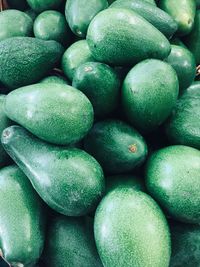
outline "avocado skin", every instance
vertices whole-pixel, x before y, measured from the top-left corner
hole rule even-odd
[[[132,65],[147,58],[155,58],[162,59],[168,56],[171,48],[169,42],[165,36],[146,20],[136,13],[134,11],[121,8],[109,8],[97,14],[90,24],[88,30],[86,38],[93,57],[98,61],[117,66],[126,65]]]
[[[60,44],[55,41],[48,41],[40,40],[36,38],[28,37],[13,37],[4,40],[0,42],[0,80],[7,88],[13,89],[38,82],[40,80],[58,63],[63,53],[63,48]]]
[[[176,31],[177,31],[178,27],[176,22],[170,15],[159,8],[145,1],[137,0],[117,0],[117,1],[113,3],[110,7],[111,8],[126,8],[134,11],[148,21],[168,38],[171,38]]]
[[[156,4],[155,0],[142,0],[140,1],[144,1],[153,5],[156,6]],[[109,5],[110,5],[117,0],[108,0]]]
[[[11,119],[24,127],[38,137],[48,142],[61,145],[65,145],[77,142],[85,136],[92,126],[93,122],[93,109],[92,105],[86,96],[78,90],[70,86],[56,83],[42,84],[40,83],[16,89],[7,95],[4,108],[7,116]]]
[[[173,219],[187,223],[200,223],[200,200],[199,196],[200,184],[200,151],[194,148],[178,145],[176,146],[168,146],[153,153],[147,162],[145,178],[146,182],[147,190],[150,194]]]
[[[200,99],[200,82],[195,81],[189,88],[185,90],[178,100],[174,109],[172,113],[165,126],[166,134],[168,138],[172,144],[179,144],[191,146],[200,149],[200,123],[199,119],[200,115],[200,109],[199,105]]]
[[[50,82],[50,84],[53,83],[57,83],[65,85],[69,85],[69,83],[64,77],[60,76],[52,75],[53,76],[48,76],[42,79],[40,82],[41,83],[49,84]]]
[[[86,137],[84,141],[84,146],[86,151],[96,158],[106,172],[117,174],[133,170],[137,166],[141,165],[144,161],[147,155],[148,148],[142,136],[133,128],[126,123],[122,121],[118,120],[104,120],[106,121],[97,122],[93,127]]]
[[[18,266],[17,263],[21,263],[24,266],[33,266],[38,261],[43,249],[45,233],[45,220],[46,222],[45,207],[42,201],[32,187],[28,179],[27,178],[18,167],[13,165],[13,166],[4,167],[0,171],[0,200],[1,204],[0,217],[1,236],[0,241],[0,246],[4,259],[13,266]]]
[[[100,257],[105,267],[126,267],[124,266],[150,267],[154,266],[159,267],[169,267],[170,253],[171,253],[169,229],[164,215],[158,205],[151,197],[144,193],[127,187],[116,189],[107,194],[98,207],[95,215],[94,230],[97,247]]]
[[[104,192],[104,175],[101,167],[95,159],[84,151],[79,149],[74,148],[62,147],[49,144],[38,139],[20,126],[12,126],[6,129],[5,129],[2,135],[2,143],[6,151],[28,177],[35,189],[44,201],[53,209],[58,212],[68,216],[81,216],[88,213],[94,209],[100,200]]]
[[[43,11],[47,10],[56,9],[60,6],[63,1],[64,0],[27,0],[28,5],[35,11],[39,13],[41,13]]]
[[[97,252],[95,243],[94,239],[93,228],[93,220],[88,217],[73,218],[62,216],[56,216],[50,223],[48,234],[51,237],[46,241],[46,245],[44,251],[44,255],[45,261],[48,267],[67,267],[65,266],[74,267],[103,267],[102,263]]]
[[[153,131],[167,119],[176,103],[179,91],[178,79],[175,71],[168,63],[153,59],[149,59],[139,63],[130,70],[123,83],[122,90],[122,103],[124,111],[130,123],[134,126],[140,131],[145,133]]]
[[[73,77],[72,86],[80,90],[88,97],[92,104],[94,109],[94,114],[98,117],[104,117],[108,114],[115,110],[116,107],[118,106],[120,93],[120,87],[121,83],[117,74],[115,70],[107,65],[102,63],[94,62],[88,62],[79,66],[76,70]]]

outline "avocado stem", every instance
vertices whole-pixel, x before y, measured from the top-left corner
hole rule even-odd
[[[200,66],[199,64],[196,68],[196,76],[199,76],[200,74]]]

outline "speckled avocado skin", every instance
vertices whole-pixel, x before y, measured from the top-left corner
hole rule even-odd
[[[70,86],[56,83],[43,84],[39,83],[39,84],[32,85],[15,90],[7,95],[5,103],[5,114],[11,119],[24,127],[38,137],[48,142],[63,145],[76,142],[83,138],[91,128],[93,123],[93,109],[92,105],[86,96],[80,91]]]
[[[28,179],[17,166],[13,166],[4,167],[4,168],[0,170],[0,201],[1,205],[0,214],[0,227],[1,231],[0,236],[0,249],[6,261],[15,267],[20,266],[33,266],[38,260],[42,252],[44,243],[45,227],[45,208],[42,201],[32,187]]]
[[[148,160],[146,170],[146,185],[148,191],[152,196],[166,211],[171,217],[183,222],[190,223],[200,223],[200,198],[199,194],[200,188],[200,151],[194,148],[183,146],[169,146],[154,153]]]
[[[162,59],[167,57],[170,52],[170,45],[166,37],[147,21],[135,12],[131,10],[119,8],[109,8],[98,13],[90,23],[87,34],[87,41],[93,56],[99,61],[109,64],[118,65],[132,65],[146,58],[155,58]]]
[[[80,216],[86,214],[94,209],[100,200],[104,192],[104,177],[102,169],[96,160],[84,151],[79,149],[62,147],[49,144],[38,139],[20,126],[12,126],[3,131],[2,137],[2,143],[7,152],[29,178],[33,186],[41,197],[50,207],[58,212],[68,216]]]
[[[61,4],[64,1],[62,0],[27,0],[27,2],[32,9],[39,13],[45,10],[49,10],[58,8]]]
[[[186,90],[185,90],[181,96],[178,100],[176,105],[170,117],[165,126],[167,136],[169,140],[172,144],[179,144],[191,146],[200,149],[200,106],[199,107],[200,99],[200,82],[196,81]]]
[[[100,257],[105,267],[169,267],[170,253],[171,253],[169,229],[164,215],[159,207],[153,199],[145,193],[137,191],[131,188],[118,188],[107,194],[98,207],[95,215],[94,230],[97,247]]]
[[[141,62],[132,68],[126,77],[123,83],[122,92],[122,102],[125,113],[129,121],[138,129],[143,132],[150,132],[156,128],[165,121],[170,114],[172,109],[175,105],[178,95],[179,91],[179,87],[178,80],[175,70],[167,63],[158,60],[152,59]]]
[[[93,228],[93,221],[90,217],[71,218],[63,216],[56,216],[50,224],[48,232],[49,239],[47,240],[46,245],[44,252],[45,261],[48,267],[103,267],[101,261],[97,252],[95,243],[94,239]]]
[[[55,41],[48,41],[40,40],[36,38],[28,37],[13,37],[4,40],[0,42],[0,80],[7,88],[14,89],[23,86],[35,83],[42,79],[59,61],[63,53],[63,48],[60,44]]]
[[[137,166],[141,165],[144,161],[147,155],[148,150],[145,141],[141,135],[133,128],[126,123],[122,121],[118,120],[105,120],[95,124],[89,133],[86,137],[84,141],[84,146],[87,152],[94,156],[101,165],[106,172],[113,173],[121,173],[126,172],[132,170]]]

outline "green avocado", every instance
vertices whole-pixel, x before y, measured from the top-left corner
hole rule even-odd
[[[122,121],[118,120],[104,120],[96,123],[86,137],[84,141],[84,146],[87,152],[94,156],[101,165],[106,172],[113,173],[121,173],[133,170],[137,166],[141,165],[144,161],[147,155],[147,146],[145,141],[141,135],[133,128],[126,123]]]
[[[155,6],[156,6],[156,4],[155,0],[140,0],[142,1],[146,1],[144,2],[150,3]],[[117,0],[108,0],[109,5],[110,5]],[[133,1],[134,1],[135,0],[133,0]]]
[[[39,13],[41,13],[43,11],[47,10],[56,9],[62,4],[63,0],[27,0],[28,5],[35,11]]]
[[[166,132],[168,138],[172,144],[179,144],[191,146],[200,149],[200,105],[199,106],[200,100],[200,82],[196,81],[186,90],[185,90],[181,96],[178,100],[176,105],[170,117],[165,126]]]
[[[87,33],[87,38],[88,44],[94,58],[101,62],[114,65],[132,65],[146,58],[152,58],[165,59],[169,54],[171,49],[170,44],[166,37],[151,24],[138,14],[131,10],[120,8],[109,8],[97,14],[90,24]]]
[[[138,129],[143,132],[150,132],[155,129],[167,119],[176,103],[179,91],[179,85],[177,76],[175,71],[168,63],[153,59],[149,59],[139,63],[130,70],[124,81],[122,89],[122,102],[125,113],[129,121]]]
[[[144,193],[136,190],[133,188],[128,187],[124,188],[118,188],[107,194],[98,207],[95,215],[94,230],[97,247],[100,257],[105,267],[124,267],[128,266],[147,267],[168,267],[169,263],[171,250],[170,241],[170,236],[167,222],[164,215],[158,205],[151,197]]]
[[[53,76],[48,76],[42,79],[40,82],[41,83],[49,84],[50,83],[58,83],[64,85],[69,85],[69,83],[64,77],[60,76],[52,75]]]
[[[1,169],[0,172],[0,201],[1,205],[0,214],[0,253],[5,260],[14,267],[18,267],[22,266],[26,267],[33,266],[39,259],[43,249],[45,233],[45,208],[42,201],[32,187],[31,184],[27,178],[17,166],[9,166]]]
[[[76,148],[61,147],[49,144],[40,140],[24,129],[19,126],[12,126],[6,129],[5,129],[2,135],[2,143],[5,149],[10,156],[15,161],[30,180],[34,188],[45,202],[53,209],[58,212],[68,216],[81,216],[86,214],[95,209],[104,192],[104,175],[101,167],[95,159],[84,151]]]
[[[80,91],[70,86],[56,83],[39,83],[37,84],[31,85],[17,89],[8,94],[5,101],[5,114],[11,119],[24,127],[38,137],[48,142],[63,145],[77,142],[85,136],[92,126],[93,122],[93,109],[92,105],[86,96]]]
[[[63,53],[63,48],[60,44],[55,41],[48,41],[40,40],[36,38],[28,37],[13,37],[4,40],[0,42],[0,81],[7,87],[11,89],[19,88],[19,87],[35,83],[44,78],[47,73],[59,62]]]
[[[146,185],[148,191],[152,196],[171,217],[177,220],[188,223],[200,223],[200,198],[199,194],[200,188],[200,151],[194,148],[179,145],[166,147],[157,151],[152,154],[147,163],[146,170]]]
[[[49,239],[47,239],[46,245],[44,251],[44,255],[45,261],[48,267],[103,267],[101,261],[97,252],[95,243],[94,239],[93,228],[93,220],[88,217],[73,218],[62,216],[57,216],[51,221],[49,226],[48,233]]]
[[[121,83],[119,78],[115,70],[107,65],[102,63],[94,62],[88,62],[79,66],[76,70],[74,74],[73,79],[72,86],[80,90],[88,97],[92,104],[94,109],[94,114],[98,117],[103,117],[108,114],[115,110],[116,107],[118,106],[120,93],[120,87]]]

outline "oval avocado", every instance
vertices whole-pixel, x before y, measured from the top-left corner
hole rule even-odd
[[[35,11],[39,13],[41,13],[43,11],[47,10],[56,9],[60,6],[63,1],[64,0],[27,0],[28,5]]]

